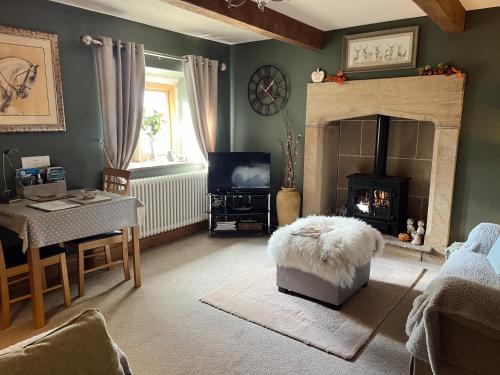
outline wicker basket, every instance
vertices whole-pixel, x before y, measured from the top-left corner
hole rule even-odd
[[[65,180],[61,180],[56,182],[44,184],[25,186],[17,182],[16,185],[16,191],[18,196],[26,198],[31,197],[45,197],[55,195],[63,195],[67,193],[67,188]]]

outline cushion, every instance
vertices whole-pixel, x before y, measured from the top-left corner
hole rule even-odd
[[[490,263],[497,274],[498,275],[500,275],[500,236],[496,241],[495,243],[490,250],[488,255],[487,258]]]
[[[22,252],[21,245],[17,245],[11,246],[4,248],[3,252],[6,265],[7,269],[13,267],[28,263],[27,256],[26,254]],[[66,250],[57,245],[53,245],[41,248],[40,249],[40,256],[42,259],[46,258],[63,253]]]
[[[445,263],[440,271],[440,276],[452,276],[465,279],[491,287],[496,287],[500,285],[500,279],[496,274],[493,268],[485,255],[476,252],[464,251],[462,249],[451,254],[449,258]]]
[[[88,242],[96,240],[108,238],[122,235],[122,231],[112,231],[114,232],[109,232],[92,236],[74,240],[67,242],[70,243],[79,244],[81,243]]]
[[[116,346],[107,331],[104,318],[98,310],[90,309],[75,317],[59,327],[0,351],[0,374],[19,375],[58,375],[117,374],[121,375],[125,374],[120,362],[120,356]]]
[[[481,223],[471,230],[468,236],[467,240],[462,247],[461,250],[475,252],[487,255],[489,251],[497,239],[500,235],[500,225],[492,223]]]

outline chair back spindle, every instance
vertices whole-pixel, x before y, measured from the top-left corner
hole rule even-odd
[[[103,175],[103,189],[104,191],[122,195],[129,195],[130,183],[131,175],[131,171],[111,168],[104,168]]]

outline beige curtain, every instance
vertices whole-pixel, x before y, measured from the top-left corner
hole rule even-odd
[[[186,56],[188,61],[183,63],[183,68],[186,85],[188,99],[194,130],[200,149],[205,158],[208,159],[208,152],[213,152],[216,148],[217,118],[218,73],[218,61],[198,56]]]
[[[127,42],[122,44],[120,40],[113,41],[108,37],[102,37],[103,46],[97,48],[97,65],[100,93],[100,97],[103,125],[105,162],[107,166],[120,169],[127,169],[136,148],[141,127],[145,81],[144,45]],[[116,47],[121,45],[125,48]]]

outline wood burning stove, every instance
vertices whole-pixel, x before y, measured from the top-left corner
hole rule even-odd
[[[388,142],[390,120],[389,116],[378,115],[377,120],[376,154],[375,153],[374,170],[372,174],[364,174],[358,173],[347,176],[348,180],[348,198],[347,205],[348,215],[362,219],[382,232],[397,236],[399,232],[404,231],[406,226],[409,183],[410,177],[387,176],[386,169]]]

